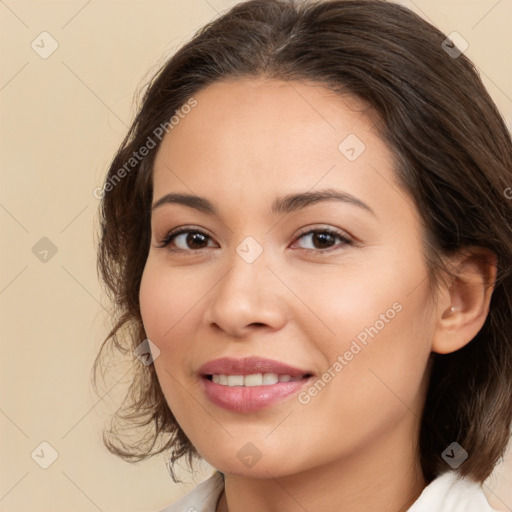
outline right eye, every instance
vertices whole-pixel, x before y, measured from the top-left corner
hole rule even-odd
[[[211,237],[202,231],[188,227],[184,227],[168,233],[159,243],[158,247],[163,248],[167,247],[174,252],[191,253],[206,248],[209,240],[211,241]]]

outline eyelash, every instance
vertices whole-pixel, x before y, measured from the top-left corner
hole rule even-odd
[[[304,238],[309,235],[317,233],[327,233],[336,237],[342,242],[339,246],[353,245],[353,241],[346,236],[343,232],[333,228],[316,228],[314,229],[310,229],[303,232],[298,235],[297,240]],[[178,236],[185,233],[199,233],[211,240],[211,237],[206,233],[199,229],[188,227],[183,227],[169,233],[163,238],[157,246],[159,248],[166,248]],[[197,253],[209,247],[204,247],[204,248],[192,250],[176,249],[168,249],[175,253],[190,254]],[[337,249],[331,247],[327,249],[301,249],[309,253],[317,253],[315,254],[330,252]]]

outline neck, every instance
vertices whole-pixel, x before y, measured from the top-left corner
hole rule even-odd
[[[321,510],[325,512],[366,512],[370,510],[378,510],[382,512],[405,512],[416,500],[426,485],[419,461],[419,455],[413,446],[404,446],[403,440],[410,437],[411,429],[418,430],[416,420],[412,414],[407,414],[402,425],[371,442],[366,443],[366,447],[360,447],[351,454],[321,466],[278,478],[256,479],[243,475],[225,475],[225,488],[217,507],[217,512],[295,512],[299,510]]]

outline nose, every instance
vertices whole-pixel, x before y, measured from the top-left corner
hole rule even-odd
[[[248,263],[234,251],[230,261],[230,267],[211,292],[210,299],[204,318],[208,328],[217,330],[232,338],[246,338],[257,330],[265,330],[270,331],[279,330],[286,322],[288,312],[285,303],[285,287],[268,265],[268,260],[264,251],[255,261]]]

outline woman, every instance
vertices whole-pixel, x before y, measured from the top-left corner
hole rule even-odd
[[[114,428],[104,440],[111,451],[132,462],[168,450],[171,474],[178,458],[203,458],[218,470],[180,502],[165,509],[213,512],[322,510],[327,511],[491,511],[480,486],[503,454],[510,434],[512,395],[512,203],[505,192],[512,184],[512,146],[509,133],[472,65],[449,38],[402,6],[374,0],[307,2],[256,0],[241,3],[205,27],[167,62],[146,90],[141,109],[110,167],[102,198],[99,270],[116,303],[117,322],[104,343],[136,354],[132,386],[118,418],[142,429],[139,439],[124,440]]]

